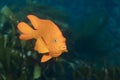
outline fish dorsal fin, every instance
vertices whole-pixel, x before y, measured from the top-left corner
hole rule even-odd
[[[35,44],[34,50],[35,49],[37,51],[42,54],[46,53],[50,52],[49,51],[46,45],[42,39],[43,38],[38,38]]]
[[[51,20],[45,20],[41,19],[36,16],[32,15],[28,15],[27,17],[30,21],[35,29],[41,29],[42,27],[47,27],[48,26],[50,27],[53,26],[51,27],[56,26]],[[46,29],[47,29],[48,28],[46,28]]]
[[[43,55],[41,59],[41,62],[45,62],[51,59],[53,57],[48,54],[45,55]]]
[[[41,20],[37,17],[33,15],[28,15],[27,17],[30,21],[35,29],[39,29],[40,27],[38,26],[42,26],[39,24],[41,24],[40,21]]]

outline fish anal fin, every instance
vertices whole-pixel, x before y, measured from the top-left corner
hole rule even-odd
[[[40,38],[38,38],[35,44],[34,50],[35,49],[37,51],[42,54],[48,53],[49,51],[43,40]]]
[[[41,63],[46,62],[52,58],[53,57],[48,54],[45,55],[43,55],[40,62],[43,62]]]

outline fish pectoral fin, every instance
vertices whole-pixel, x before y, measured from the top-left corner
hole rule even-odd
[[[40,37],[39,39],[36,40],[38,41],[36,41],[34,49],[40,53],[43,54],[50,52],[49,51],[44,42]]]
[[[48,54],[45,55],[43,55],[40,62],[45,62],[51,59],[53,57]]]

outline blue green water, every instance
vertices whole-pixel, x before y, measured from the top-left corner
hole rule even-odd
[[[0,0],[0,56],[0,80],[103,80],[120,80],[119,76],[120,74],[120,1],[118,0]],[[68,53],[64,53],[58,58],[57,62],[55,58],[45,63],[40,63],[40,59],[42,55],[33,50],[34,40],[28,41],[22,43],[18,38],[20,34],[17,29],[17,21],[22,21],[29,22],[26,17],[29,14],[33,14],[40,17],[44,19],[50,19],[56,23],[59,27],[63,33],[67,40]],[[2,10],[5,5],[10,9],[13,14],[11,19],[11,14],[5,10],[8,14],[3,13]]]

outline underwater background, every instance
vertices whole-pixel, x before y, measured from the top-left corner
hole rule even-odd
[[[120,0],[0,0],[0,80],[120,80]],[[45,63],[40,63],[40,59],[42,55],[37,52],[33,49],[35,41],[34,40],[24,41],[20,40],[19,37],[20,34],[17,28],[17,25],[19,21],[28,21],[26,17],[29,14],[33,14],[40,17],[41,18],[45,19],[49,19],[56,23],[59,27],[63,33],[64,37],[65,36],[67,40],[68,53],[63,53],[59,58],[58,56],[58,60],[52,59],[49,61]]]

